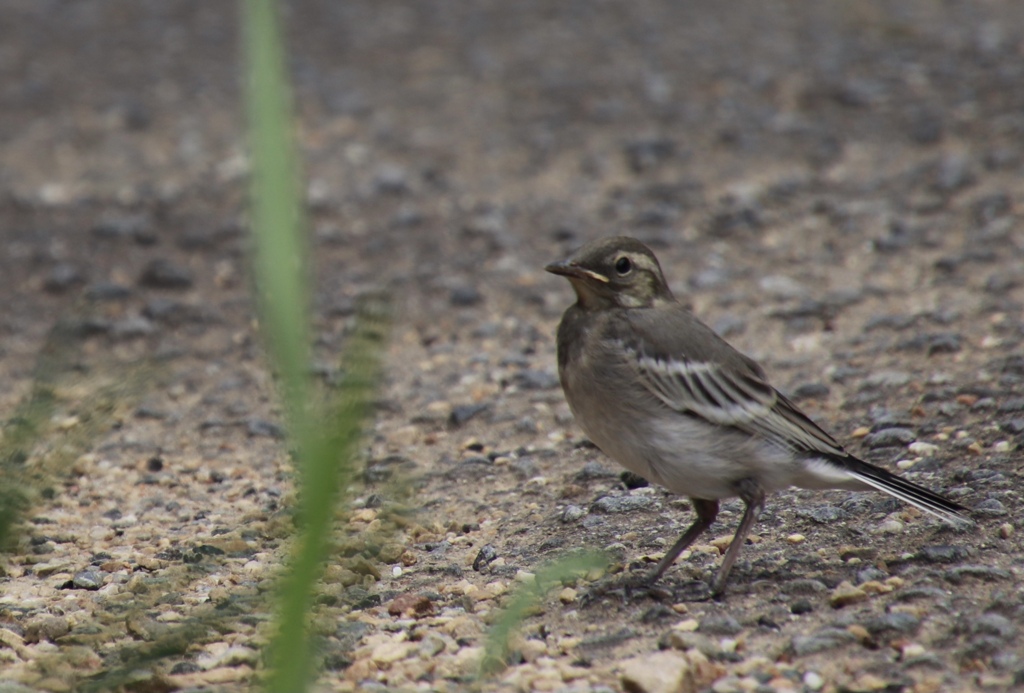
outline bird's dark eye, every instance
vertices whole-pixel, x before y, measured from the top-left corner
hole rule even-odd
[[[632,270],[632,264],[629,258],[625,256],[618,258],[615,264],[615,270],[620,275],[626,275]]]

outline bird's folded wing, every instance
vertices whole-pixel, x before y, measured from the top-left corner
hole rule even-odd
[[[846,454],[839,443],[796,408],[789,400],[779,393],[756,372],[745,369],[737,369],[707,361],[689,360],[684,357],[659,357],[645,354],[642,347],[625,349],[645,387],[667,406],[677,411],[695,414],[714,424],[734,427],[756,436],[765,438],[791,450],[841,456]]]

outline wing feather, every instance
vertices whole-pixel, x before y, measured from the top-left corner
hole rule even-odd
[[[779,445],[798,451],[838,455],[845,454],[840,444],[801,412],[786,398],[779,393],[756,372],[740,372],[717,364],[678,357],[655,357],[627,347],[625,351],[635,367],[641,380],[651,393],[672,409],[697,415],[715,424],[733,427],[770,440]]]

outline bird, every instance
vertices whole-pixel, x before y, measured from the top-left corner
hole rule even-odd
[[[696,518],[642,583],[654,585],[682,552],[715,522],[721,499],[740,498],[745,511],[709,589],[713,598],[723,597],[729,574],[751,529],[764,509],[768,495],[789,487],[883,491],[953,525],[971,525],[966,507],[853,455],[771,384],[762,366],[736,349],[676,300],[654,253],[638,239],[622,235],[587,242],[566,260],[546,265],[546,271],[569,279],[577,299],[564,313],[557,330],[557,359],[560,384],[576,421],[594,445],[628,470],[691,500]]]

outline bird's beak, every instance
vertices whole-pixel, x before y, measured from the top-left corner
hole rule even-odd
[[[593,271],[581,267],[570,261],[563,261],[554,263],[547,265],[544,269],[551,273],[573,279],[593,280],[605,284],[609,283],[608,277]]]

